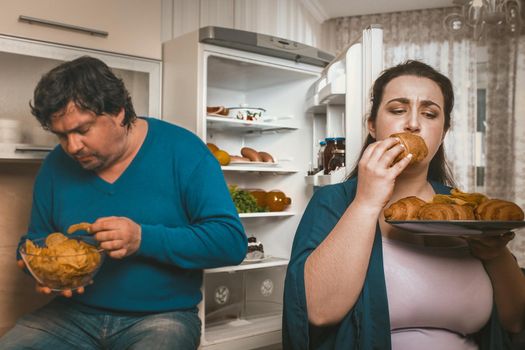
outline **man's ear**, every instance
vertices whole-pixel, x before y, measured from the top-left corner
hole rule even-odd
[[[120,124],[122,124],[124,120],[125,114],[125,109],[123,106],[119,112],[118,112],[116,116],[117,118],[120,122]]]
[[[370,136],[376,139],[375,127],[374,123],[371,119],[367,119],[367,122],[368,130],[370,134]]]

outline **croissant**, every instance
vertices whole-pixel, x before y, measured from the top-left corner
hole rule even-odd
[[[475,218],[474,211],[472,207],[467,205],[449,204],[439,203],[428,203],[421,207],[418,213],[418,218],[421,220],[474,220]]]
[[[524,213],[522,209],[517,205],[515,203],[498,199],[491,199],[482,203],[475,208],[475,215],[478,220],[500,220],[505,221],[510,220],[515,221],[519,221],[524,219]]]
[[[384,211],[384,215],[386,220],[418,220],[418,212],[420,209],[426,202],[419,198],[415,196],[411,196],[399,200],[392,204]]]
[[[395,137],[399,139],[404,148],[403,152],[398,155],[394,161],[396,163],[405,157],[410,153],[414,156],[411,158],[409,165],[423,160],[428,154],[428,149],[423,138],[417,135],[412,133],[405,132],[403,133],[396,133],[389,136],[391,137]]]
[[[465,201],[470,205],[475,207],[476,206],[488,200],[488,198],[486,195],[479,193],[469,193],[463,192],[456,188],[451,189],[451,196]]]

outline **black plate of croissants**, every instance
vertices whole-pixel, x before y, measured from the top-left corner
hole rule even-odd
[[[490,198],[480,193],[468,193],[452,188],[450,195],[436,194],[430,203],[414,196],[403,198],[391,204],[384,212],[386,222],[398,228],[417,234],[458,236],[471,235],[496,235],[515,230],[521,227],[525,227],[524,212],[518,205],[512,202],[494,198]]]

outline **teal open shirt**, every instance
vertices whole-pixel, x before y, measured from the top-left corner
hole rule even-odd
[[[308,257],[333,229],[355,196],[358,179],[353,178],[343,183],[324,187],[315,193],[307,207],[297,230],[292,249],[291,259],[287,271],[284,296],[283,329],[283,348],[300,350],[311,349],[375,349],[382,350],[391,348],[391,339],[389,315],[383,264],[381,232],[377,224],[376,232],[368,269],[362,290],[355,305],[337,325],[325,327],[315,327],[308,322],[304,280],[304,265]],[[494,304],[490,320],[475,337],[481,349],[502,350],[511,348],[509,336],[501,327]],[[438,183],[431,182],[436,193],[446,194],[450,193],[450,188]]]

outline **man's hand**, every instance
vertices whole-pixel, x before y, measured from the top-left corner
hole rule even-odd
[[[124,217],[106,217],[98,219],[92,224],[90,229],[96,240],[100,242],[100,247],[108,252],[109,256],[116,259],[121,259],[134,253],[139,249],[141,241],[141,226],[128,218]]]
[[[498,257],[505,251],[507,243],[512,240],[515,236],[513,232],[508,232],[497,236],[475,237],[464,237],[468,244],[472,255],[477,258],[483,261],[488,261]]]
[[[41,284],[37,282],[35,286],[35,288],[36,292],[47,295],[49,295],[53,293],[56,293],[68,298],[72,297],[73,295],[73,291],[69,289],[58,292],[56,292],[52,291],[49,287],[44,286]],[[18,259],[17,264],[22,270],[26,267],[24,262],[23,260],[19,260]],[[80,287],[76,289],[75,288],[75,292],[79,294],[83,294],[85,290],[84,287]]]

